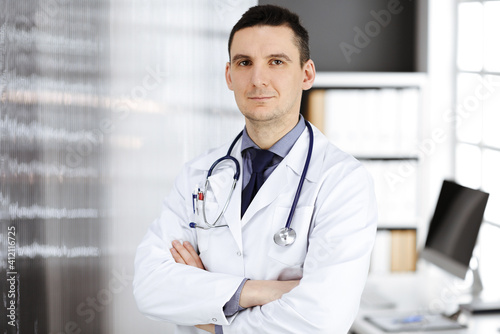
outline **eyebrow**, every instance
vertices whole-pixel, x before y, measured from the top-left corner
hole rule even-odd
[[[246,59],[250,58],[250,57],[243,54],[237,54],[232,57],[231,62],[235,62],[242,59]]]
[[[270,58],[280,58],[284,59],[289,62],[293,62],[292,61],[285,53],[280,53],[276,54],[272,54],[267,57]]]
[[[285,53],[279,53],[275,54],[271,54],[266,57],[267,58],[280,58],[285,60],[289,62],[293,62],[292,61]],[[231,62],[235,62],[242,59],[249,59],[252,57],[242,54],[237,54],[232,57]]]

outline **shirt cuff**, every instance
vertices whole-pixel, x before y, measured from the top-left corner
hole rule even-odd
[[[223,334],[223,329],[221,325],[215,325],[215,334]]]
[[[239,305],[240,297],[242,289],[245,283],[248,279],[246,278],[245,277],[235,293],[228,302],[224,305],[223,310],[224,314],[227,316],[232,316],[238,312],[244,309],[246,309]],[[218,333],[217,332],[217,325],[216,327],[216,334],[220,334]],[[220,332],[221,334],[222,332],[222,327]]]

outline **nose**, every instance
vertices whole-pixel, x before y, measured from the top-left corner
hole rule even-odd
[[[264,66],[253,65],[252,69],[251,82],[253,86],[258,87],[267,87],[269,83],[269,74],[267,68]]]

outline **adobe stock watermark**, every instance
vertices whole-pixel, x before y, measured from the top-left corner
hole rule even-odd
[[[366,23],[363,28],[356,26],[353,29],[355,33],[352,44],[348,43],[344,41],[339,44],[339,46],[348,64],[351,63],[353,54],[359,54],[364,49],[370,45],[371,41],[379,35],[391,22],[394,15],[399,15],[404,9],[399,0],[389,0],[387,4],[387,8],[376,11],[371,9],[370,14],[373,19]]]
[[[217,1],[213,1],[213,4],[214,8],[220,19],[225,20],[227,19],[227,15],[234,11],[236,7],[240,5],[242,1],[240,0],[215,0]]]
[[[114,270],[111,271],[112,276],[108,282],[108,286],[98,291],[95,296],[89,296],[83,301],[77,305],[75,312],[87,324],[91,323],[96,318],[97,314],[105,310],[107,306],[113,302],[114,296],[121,293],[133,282],[133,276],[126,273],[124,269],[120,271]],[[77,321],[71,320],[65,323],[64,327],[61,331],[48,333],[51,334],[80,334],[86,332],[82,330],[82,328]]]
[[[158,65],[155,70],[148,66],[146,69],[147,75],[143,77],[142,82],[132,88],[128,96],[123,96],[118,99],[105,101],[103,107],[110,109],[114,114],[113,118],[109,117],[105,117],[99,121],[98,127],[94,129],[86,136],[84,140],[80,141],[73,146],[69,144],[66,148],[65,162],[68,167],[75,168],[81,165],[86,157],[92,154],[94,151],[103,141],[104,136],[112,133],[115,126],[114,120],[123,121],[130,115],[131,111],[137,109],[143,100],[147,97],[148,93],[158,88],[164,81],[168,74],[161,71]]]
[[[446,312],[449,305],[455,305],[459,302],[459,297],[468,292],[471,287],[464,281],[454,279],[451,285],[449,284],[444,288],[440,292],[438,297],[433,298],[429,303],[427,309],[429,311],[432,313],[441,313]]]
[[[446,124],[455,123],[456,129],[460,128],[464,123],[473,113],[478,112],[481,107],[481,103],[487,100],[494,94],[500,94],[500,76],[495,81],[493,76],[486,76],[480,78],[480,83],[474,88],[473,93],[468,95],[457,105],[455,109],[448,109],[443,112],[443,119]],[[419,164],[435,153],[440,144],[444,143],[448,138],[447,131],[440,127],[433,129],[429,137],[421,141],[417,146],[416,156],[418,157],[418,161],[406,161],[398,166],[397,171],[387,171],[383,177],[393,192],[398,185],[402,183],[415,173]]]

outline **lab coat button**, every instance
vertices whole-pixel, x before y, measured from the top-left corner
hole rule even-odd
[[[237,256],[241,256],[242,255],[240,251],[237,251],[236,255],[237,253]]]
[[[217,322],[217,319],[216,318],[212,318],[213,323],[214,322]]]

